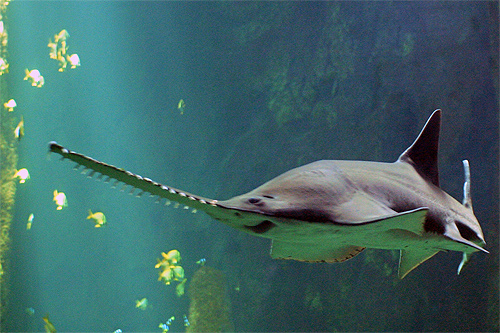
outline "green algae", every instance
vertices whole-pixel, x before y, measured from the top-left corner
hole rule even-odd
[[[190,325],[187,327],[186,332],[228,332],[234,330],[230,316],[230,308],[228,298],[226,294],[226,282],[224,274],[219,270],[207,266],[203,266],[196,271],[193,276],[189,285],[188,295],[190,299],[189,316]]]
[[[14,135],[14,130],[18,121],[14,112],[10,112],[2,106],[10,99],[6,77],[9,71],[5,71],[0,76],[0,178],[0,332],[1,330],[1,324],[7,310],[9,290],[8,276],[9,272],[9,253],[11,241],[10,234],[10,230],[13,217],[16,191],[16,182],[13,176],[15,174],[18,161],[17,142]],[[3,4],[0,8],[0,18],[4,25],[4,33],[0,36],[1,40],[0,45],[0,55],[3,59],[7,59],[7,30],[5,18],[7,5]]]

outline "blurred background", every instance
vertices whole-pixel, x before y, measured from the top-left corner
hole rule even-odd
[[[419,2],[139,2],[109,1],[33,2],[16,1],[2,4],[3,40],[1,57],[10,65],[0,77],[0,97],[2,104],[13,98],[18,103],[13,112],[1,110],[2,211],[1,276],[1,331],[42,331],[46,314],[58,331],[163,331],[159,325],[174,316],[168,328],[176,331],[498,331],[498,74],[498,2]],[[225,199],[247,192],[288,169],[320,159],[355,159],[393,162],[413,141],[430,114],[437,108],[444,110],[440,146],[441,187],[461,202],[463,181],[462,158],[471,160],[473,207],[483,229],[490,254],[477,253],[460,276],[455,275],[462,253],[443,251],[411,272],[404,280],[397,279],[398,252],[371,249],[342,264],[314,264],[270,259],[270,241],[238,232],[202,214],[155,204],[151,197],[136,198],[71,171],[73,164],[48,153],[48,142],[54,140],[71,149],[160,182],[207,197]],[[172,249],[180,250],[186,281],[186,294],[177,297],[175,287],[158,281],[157,258]],[[81,66],[60,71],[60,62],[50,58],[48,45],[62,29],[68,30],[67,54],[79,54]],[[26,70],[38,69],[46,81],[40,89],[23,80]],[[87,217],[89,209],[106,215],[107,226],[97,229]],[[68,206],[58,211],[53,201],[54,190],[66,193]],[[19,169],[28,168],[31,178],[22,184],[11,177]],[[206,326],[185,326],[184,315],[197,317]],[[13,131],[23,116],[24,136],[18,141]],[[136,300],[148,299],[145,309],[136,307]],[[34,217],[29,231],[26,226],[31,213]],[[205,267],[195,263],[206,258]]]

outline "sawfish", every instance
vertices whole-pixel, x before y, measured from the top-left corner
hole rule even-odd
[[[482,229],[473,211],[470,190],[470,169],[468,161],[464,159],[465,178],[463,203],[459,202],[439,187],[438,149],[441,120],[441,109],[433,112],[413,144],[392,163],[364,161],[334,160],[320,160],[288,171],[247,193],[225,200],[215,200],[190,193],[152,180],[70,150],[54,142],[49,143],[50,151],[77,163],[74,168],[92,178],[104,181],[138,196],[146,193],[168,204],[172,201],[186,208],[204,212],[216,220],[241,231],[273,240],[270,253],[272,258],[287,259],[309,262],[343,262],[356,256],[366,248],[393,250],[400,250],[399,277],[403,278],[416,267],[440,251],[458,251],[464,253],[457,271],[458,275],[475,251],[487,252]]]

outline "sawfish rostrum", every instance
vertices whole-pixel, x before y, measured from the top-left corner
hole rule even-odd
[[[480,225],[473,213],[470,192],[470,175],[468,162],[464,160],[465,178],[463,203],[458,202],[439,187],[438,158],[438,146],[441,118],[441,110],[436,110],[430,117],[414,143],[393,163],[333,160],[322,160],[290,170],[245,194],[223,201],[206,198],[162,184],[69,150],[54,142],[49,143],[50,151],[77,163],[76,168],[91,177],[97,174],[96,178],[123,188],[131,186],[131,192],[140,197],[145,192],[167,202],[173,201],[196,210],[203,211],[212,217],[234,228],[254,235],[272,239],[271,257],[279,259],[291,259],[310,262],[342,262],[355,256],[366,248],[400,250],[399,276],[402,278],[417,266],[440,251],[450,250],[463,252],[463,258],[458,269],[458,274],[475,251],[489,252],[482,247],[486,244]]]

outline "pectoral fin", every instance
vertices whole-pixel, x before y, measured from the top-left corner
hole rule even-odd
[[[383,216],[389,216],[397,213],[393,210],[379,201],[363,192],[358,192],[353,194],[351,199],[335,207],[335,221],[344,224],[358,224],[377,219]]]
[[[365,232],[369,231],[380,232],[391,230],[405,230],[417,235],[422,235],[424,231],[425,218],[428,212],[428,208],[424,207],[399,213],[394,212],[388,215],[380,216],[366,220],[346,223],[344,222],[338,222],[335,224],[355,228],[361,231]]]
[[[400,229],[409,231],[421,236],[424,230],[425,217],[429,208],[422,207],[411,210],[398,213],[380,202],[362,193],[356,193],[351,200],[338,206],[335,210],[337,215],[335,220],[337,224],[359,226],[365,225],[369,228],[376,228],[381,230]]]

